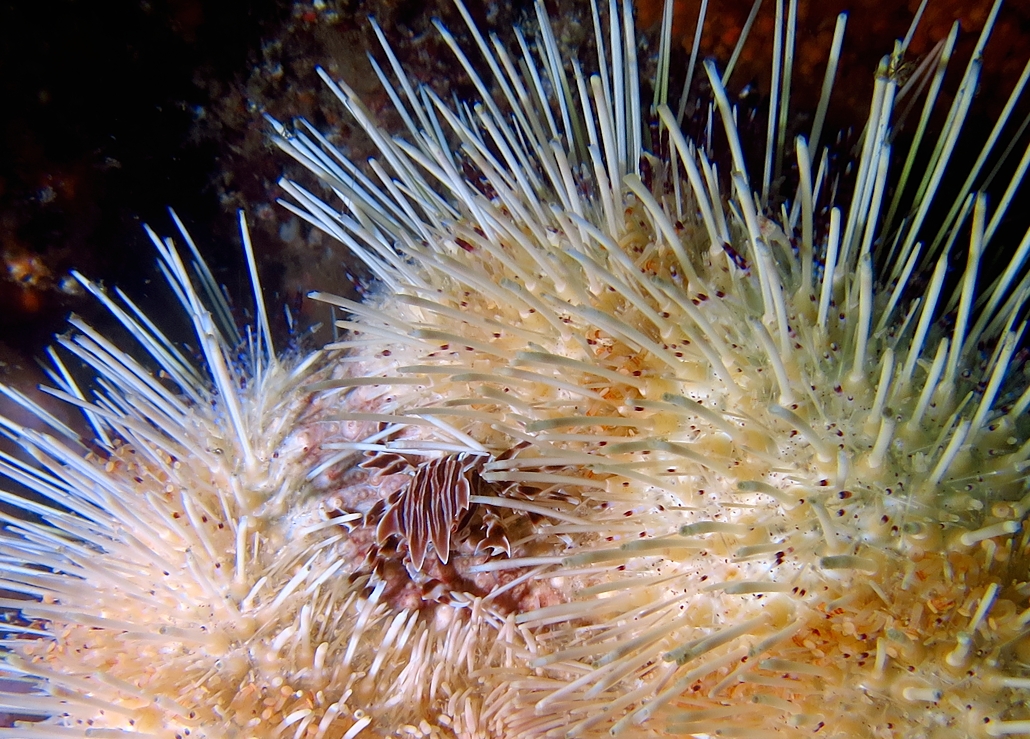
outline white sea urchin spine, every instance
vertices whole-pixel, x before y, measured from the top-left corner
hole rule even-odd
[[[518,54],[479,32],[459,3],[488,75],[439,27],[481,100],[453,107],[408,79],[377,26],[392,76],[374,65],[408,131],[396,139],[380,128],[346,83],[321,75],[382,154],[361,168],[310,125],[276,126],[280,145],[318,175],[343,203],[341,211],[289,180],[287,208],[350,247],[381,285],[363,303],[317,294],[350,314],[345,339],[305,359],[275,359],[261,298],[245,369],[233,362],[228,324],[216,320],[219,293],[184,231],[199,277],[195,287],[173,244],[155,239],[171,284],[195,326],[205,369],[199,371],[132,303],[89,286],[141,344],[143,364],[82,323],[60,344],[97,374],[89,400],[55,352],[54,395],[84,409],[97,434],[90,451],[67,426],[15,390],[7,392],[51,429],[44,434],[7,420],[3,426],[37,464],[5,455],[2,471],[37,497],[7,492],[0,566],[8,613],[0,702],[25,722],[0,731],[2,737],[121,735],[353,737],[359,734],[484,736],[649,735],[960,737],[1030,734],[1026,515],[1030,509],[1027,382],[1015,357],[1025,329],[1030,232],[993,280],[979,269],[1023,175],[1019,169],[996,209],[974,189],[1012,110],[1009,104],[944,221],[928,224],[976,88],[980,54],[1001,4],[995,3],[920,182],[908,182],[956,40],[957,28],[899,90],[904,42],[880,66],[849,203],[834,203],[833,170],[819,140],[845,21],[840,18],[813,135],[788,151],[774,101],[761,182],[751,178],[722,76],[707,62],[711,117],[725,131],[731,172],[720,173],[712,143],[687,140],[666,102],[671,4],[667,4],[651,126],[644,126],[631,9],[610,1],[606,16],[593,6],[598,74],[562,57],[541,4],[535,48],[517,30]],[[925,100],[912,151],[893,178],[892,123],[897,99],[922,92]],[[773,74],[773,99],[787,102],[794,31],[778,2],[777,28],[788,31]],[[778,206],[774,174],[793,160],[798,193]],[[933,271],[919,296],[911,282],[924,267]],[[962,275],[952,290],[946,270],[955,263]],[[1029,64],[1009,101],[1023,95]]]

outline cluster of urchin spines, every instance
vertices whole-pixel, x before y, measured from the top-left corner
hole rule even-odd
[[[39,464],[39,470],[5,455],[4,473],[50,501],[37,502],[3,494],[26,515],[6,516],[2,586],[17,597],[2,602],[12,616],[3,663],[3,707],[26,724],[5,734],[38,737],[69,731],[221,736],[231,730],[270,735],[292,725],[327,736],[353,736],[368,727],[404,726],[441,712],[458,732],[489,703],[468,695],[465,672],[499,662],[517,638],[503,621],[480,613],[426,621],[418,609],[390,608],[380,600],[387,586],[355,571],[364,554],[339,533],[357,516],[339,516],[317,472],[332,452],[325,440],[345,434],[317,393],[329,370],[320,351],[305,357],[275,357],[262,307],[242,364],[234,363],[240,343],[215,316],[229,313],[197,252],[192,282],[172,242],[155,239],[171,284],[194,323],[210,375],[199,373],[125,297],[113,298],[85,279],[83,285],[105,303],[143,348],[143,362],[118,351],[84,323],[62,345],[96,372],[97,400],[88,402],[56,353],[53,395],[83,408],[98,434],[93,451],[77,449],[78,437],[14,390],[11,395],[65,438],[5,422],[5,428]],[[470,646],[497,641],[500,646],[488,654],[469,653]],[[145,366],[154,359],[165,372],[154,376]],[[243,223],[246,252],[253,259]],[[483,628],[495,636],[474,637]]]
[[[346,356],[314,378],[294,371],[275,391],[259,381],[237,407],[211,323],[196,319],[219,395],[202,397],[208,423],[169,427],[157,449],[184,442],[227,456],[176,474],[221,505],[241,478],[255,494],[247,505],[275,501],[231,522],[238,537],[209,536],[222,560],[180,557],[182,581],[204,592],[189,597],[194,611],[224,608],[206,587],[250,538],[278,558],[230,600],[269,618],[228,620],[245,632],[197,652],[186,646],[179,661],[140,650],[152,665],[210,669],[195,686],[244,687],[216,708],[223,718],[252,730],[344,735],[425,721],[460,735],[539,735],[547,732],[773,730],[849,732],[895,721],[899,731],[933,722],[958,735],[1020,732],[1020,716],[1003,714],[1025,686],[1014,645],[1024,630],[1014,572],[1026,559],[1016,534],[1025,512],[1024,446],[1000,437],[994,464],[974,457],[982,440],[1006,427],[1027,403],[1024,392],[1004,418],[995,410],[998,387],[1018,337],[1022,287],[1006,305],[998,287],[969,333],[998,347],[967,383],[985,382],[981,396],[954,392],[969,352],[933,342],[939,292],[899,320],[883,304],[904,291],[874,277],[867,255],[877,228],[836,212],[825,251],[803,237],[796,255],[785,235],[797,231],[760,215],[741,161],[725,195],[715,165],[677,135],[670,110],[658,108],[685,170],[667,168],[646,184],[635,174],[640,151],[637,95],[610,76],[562,78],[562,62],[542,12],[540,62],[527,51],[525,65],[563,92],[555,106],[472,28],[515,112],[507,121],[480,79],[484,108],[453,111],[434,98],[416,100],[403,79],[394,97],[409,96],[410,142],[392,141],[342,85],[334,88],[384,152],[379,185],[330,149],[301,155],[345,197],[347,217],[290,185],[309,218],[358,250],[385,288],[363,305],[335,302],[355,314]],[[468,573],[507,572],[526,582],[559,583],[572,598],[529,611],[505,612],[484,596],[422,610],[389,602],[386,581],[358,572],[357,532],[340,529],[358,516],[324,517],[316,502],[298,507],[293,496],[320,491],[360,452],[398,450],[489,455],[481,471],[490,482],[527,486],[533,498],[496,496],[482,504],[539,516],[530,541],[513,542],[513,558],[474,558]],[[858,203],[876,201],[890,106],[891,80],[879,83]],[[622,80],[636,80],[631,24],[625,8],[612,13],[610,55]],[[277,445],[261,430],[281,416],[266,404],[269,397],[295,400],[297,421]],[[173,681],[143,713],[187,726],[192,719],[164,699],[184,687]],[[141,411],[133,400],[94,411],[118,425]],[[127,709],[146,695],[124,682],[104,689]],[[890,276],[896,280],[918,253],[913,227]],[[733,142],[732,115],[713,70],[719,113]],[[190,511],[185,535],[197,552],[208,546]],[[278,453],[283,477],[270,481],[259,468]],[[130,396],[127,374],[97,369]],[[484,177],[466,181],[461,157],[471,160]],[[947,585],[929,596],[917,586],[924,578]],[[948,618],[914,620],[916,605]],[[289,511],[286,524],[270,525],[272,509]],[[365,431],[378,413],[393,428]],[[191,306],[201,304],[193,289],[177,278]],[[975,292],[960,291],[954,299],[961,312]],[[812,277],[814,305],[797,275]],[[821,286],[810,264],[822,253]],[[127,483],[115,462],[107,480]],[[111,565],[132,561],[112,550]],[[970,345],[955,329],[950,344]],[[330,501],[337,514],[353,501]],[[827,269],[834,247],[841,267]],[[919,641],[924,629],[945,635]],[[504,453],[528,441],[529,452]],[[134,520],[123,508],[114,523]]]
[[[562,620],[569,643],[538,664],[561,674],[563,655],[579,655],[564,665],[571,675],[593,660],[595,670],[554,694],[539,693],[538,711],[567,710],[585,731],[636,702],[640,707],[616,723],[616,729],[639,723],[682,692],[702,686],[709,698],[751,695],[744,670],[704,687],[704,677],[727,666],[661,672],[658,657],[685,665],[725,642],[751,646],[790,635],[801,640],[800,661],[771,657],[767,669],[819,675],[818,660],[856,659],[835,676],[842,703],[830,731],[862,703],[890,707],[880,721],[910,727],[929,714],[954,731],[1019,732],[1022,721],[998,722],[992,710],[1023,678],[999,676],[1013,660],[1001,646],[1021,635],[1024,621],[1010,610],[1021,597],[998,582],[1026,559],[1017,538],[1023,515],[1025,445],[1017,436],[998,437],[1026,407],[1026,393],[1007,409],[996,410],[997,393],[1020,335],[1021,298],[1003,303],[998,283],[974,325],[970,318],[987,211],[984,198],[968,199],[962,217],[973,216],[971,257],[954,300],[959,316],[949,336],[936,327],[949,252],[940,255],[924,301],[902,298],[921,249],[919,226],[951,151],[936,159],[910,225],[888,244],[876,229],[884,199],[892,102],[899,88],[884,64],[879,75],[851,212],[832,211],[827,243],[791,246],[796,220],[774,223],[758,213],[737,144],[731,195],[720,195],[712,163],[677,136],[669,109],[659,109],[685,169],[658,172],[647,189],[634,174],[636,163],[590,147],[538,143],[544,160],[554,151],[552,183],[565,211],[544,208],[545,235],[528,214],[541,212],[541,199],[524,180],[498,179],[481,146],[486,139],[518,162],[517,142],[482,108],[469,118],[444,114],[490,188],[454,179],[446,150],[424,131],[384,155],[409,193],[422,191],[422,167],[459,203],[468,224],[460,234],[432,200],[411,199],[437,246],[428,252],[409,241],[399,248],[422,268],[401,291],[438,304],[407,314],[388,304],[350,328],[383,331],[393,322],[416,327],[389,355],[407,374],[425,377],[425,391],[411,395],[403,414],[444,410],[447,401],[481,397],[482,421],[467,420],[457,430],[484,444],[502,431],[510,441],[529,438],[549,466],[580,470],[579,499],[596,524],[594,543],[582,537],[554,574],[601,561],[655,571],[691,565],[691,538],[715,533],[734,542],[697,547],[707,556],[722,552],[730,582],[699,587],[726,632],[689,640],[690,629],[660,624],[633,648],[598,637],[599,622],[586,630],[595,647],[578,646],[576,619],[613,619],[613,634],[638,617],[630,607],[615,615],[593,597],[556,609],[520,615],[520,621],[549,629],[551,644]],[[896,646],[883,622],[871,639],[847,607],[850,597],[889,620],[923,600],[950,613],[933,621],[938,635],[916,650]],[[795,618],[775,631],[755,616],[752,633],[732,626],[740,606],[719,601],[712,591],[753,597],[791,591]],[[310,220],[352,244],[366,235],[289,184]],[[602,76],[554,83],[555,89],[579,88],[586,107],[593,101],[600,131],[613,128]],[[597,509],[612,510],[618,481],[635,488],[623,508],[643,541],[626,541],[625,527],[612,526],[603,537]],[[946,592],[919,592],[914,580],[949,575],[954,557],[981,560],[963,571],[977,582]],[[709,492],[698,514],[670,512],[688,503],[682,491],[650,473],[657,465]],[[512,465],[485,465],[492,480],[541,480],[528,454]],[[803,221],[816,207],[806,143],[798,143]],[[972,681],[992,687],[974,712],[987,728],[957,719]],[[724,92],[709,68],[722,121],[732,145],[737,134]],[[783,569],[733,583],[761,553]],[[824,617],[853,640],[803,638]],[[582,176],[598,199],[584,205],[560,175]],[[976,64],[969,65],[957,105],[959,123],[975,86]],[[679,711],[680,728],[705,729],[703,712]],[[370,121],[344,86],[337,94],[365,127]],[[710,238],[691,248],[690,228],[670,222],[672,212]],[[514,106],[526,101],[506,85],[495,58],[496,83]],[[515,329],[538,330],[540,337],[521,352]],[[663,597],[676,604],[668,589],[642,598],[655,613]],[[997,347],[986,361],[967,368],[982,343]],[[284,138],[284,148],[311,162],[304,146]],[[918,635],[920,618],[907,611],[901,618]],[[374,262],[379,247],[372,239],[360,254]],[[355,214],[369,207],[347,193],[345,200]],[[724,510],[726,505],[753,509],[753,517]],[[673,686],[652,698],[646,689],[671,682]],[[1008,286],[1021,265],[1018,254],[1007,273]],[[484,315],[508,327],[500,332],[484,324]],[[953,674],[934,674],[941,656]],[[820,258],[821,278],[813,278],[813,255]],[[981,460],[978,441],[994,436]],[[993,608],[1007,615],[984,626]],[[433,219],[447,219],[444,232],[436,232]],[[726,198],[736,218],[721,215]],[[635,694],[629,675],[646,687]],[[887,278],[874,276],[874,258]],[[346,179],[330,173],[334,188]]]
[[[300,491],[293,468],[306,460],[302,419],[309,403],[298,387],[319,357],[284,363],[275,358],[265,320],[252,335],[245,371],[232,361],[239,339],[231,322],[218,322],[228,311],[195,248],[196,282],[192,281],[173,244],[151,235],[170,283],[195,327],[206,369],[200,371],[123,294],[113,297],[82,277],[82,284],[108,307],[137,343],[125,351],[82,322],[73,320],[77,333],[61,340],[65,359],[54,351],[51,395],[83,409],[96,434],[92,447],[83,448],[79,436],[23,396],[13,397],[51,427],[42,432],[4,420],[5,431],[39,464],[37,469],[5,454],[4,474],[45,499],[40,501],[3,494],[22,514],[5,514],[3,580],[9,619],[3,664],[5,709],[28,720],[20,731],[38,737],[66,730],[183,731],[220,721],[217,707],[232,702],[222,694],[240,687],[207,679],[217,659],[230,679],[248,662],[249,619],[269,622],[255,605],[254,569],[278,586],[290,559],[304,553],[264,535],[277,494],[295,501]],[[90,401],[65,367],[68,355],[95,372]],[[278,548],[283,572],[268,565],[276,556]]]

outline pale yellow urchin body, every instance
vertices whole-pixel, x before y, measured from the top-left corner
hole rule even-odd
[[[706,144],[687,141],[666,104],[668,23],[662,37],[653,129],[643,126],[631,13],[614,5],[595,19],[602,72],[590,78],[562,60],[541,7],[539,41],[516,58],[469,26],[491,75],[486,82],[444,31],[480,93],[482,103],[458,110],[413,87],[384,43],[395,81],[386,85],[409,130],[405,138],[390,139],[342,82],[325,79],[382,152],[364,171],[308,127],[292,134],[276,123],[280,144],[336,189],[342,213],[289,181],[292,211],[350,246],[380,282],[363,304],[318,294],[350,314],[347,338],[305,359],[275,357],[260,299],[244,362],[231,361],[236,340],[203,262],[195,287],[173,246],[154,240],[201,343],[206,368],[197,371],[130,303],[107,301],[161,373],[154,373],[84,325],[61,344],[97,373],[90,401],[58,362],[55,394],[84,408],[97,433],[92,448],[24,396],[13,396],[51,428],[43,434],[7,421],[4,427],[41,466],[4,457],[3,472],[45,499],[8,494],[0,566],[8,618],[0,702],[23,722],[0,736],[348,737],[363,735],[500,737],[628,735],[900,737],[967,737],[1030,734],[1027,538],[1030,391],[1017,361],[1028,291],[1027,237],[994,279],[978,273],[1007,201],[994,210],[975,191],[980,161],[944,223],[926,224],[975,87],[978,64],[972,62],[907,218],[901,220],[886,188],[889,171],[911,169],[889,157],[901,46],[881,67],[850,202],[833,204],[826,157],[800,138],[793,148],[799,191],[778,213],[766,201],[776,162],[785,157],[782,127],[770,124],[764,175],[750,178],[722,81],[709,63],[713,117],[729,141],[731,173],[719,173]],[[914,76],[909,95],[926,82],[926,124],[954,43],[954,32]],[[912,275],[925,264],[933,275],[915,297]],[[945,285],[949,263],[962,274],[953,290]]]

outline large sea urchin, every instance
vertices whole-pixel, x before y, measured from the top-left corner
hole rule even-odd
[[[1024,173],[1020,168],[996,209],[975,187],[1030,72],[1030,64],[950,210],[940,188],[977,84],[979,50],[967,67],[938,141],[923,143],[958,28],[910,75],[899,75],[906,44],[882,61],[847,203],[834,201],[834,169],[818,143],[845,21],[840,20],[812,133],[787,146],[784,126],[796,5],[777,15],[778,38],[763,176],[751,177],[719,71],[704,65],[713,96],[706,140],[685,139],[667,102],[670,2],[663,26],[652,121],[643,114],[631,10],[612,1],[605,15],[594,8],[599,72],[588,78],[576,60],[564,60],[540,4],[536,45],[517,32],[518,52],[482,36],[460,5],[488,75],[441,29],[480,98],[454,107],[410,81],[384,41],[391,74],[376,68],[408,132],[391,139],[344,83],[322,76],[382,155],[359,168],[311,126],[276,127],[279,144],[315,172],[344,204],[341,212],[291,181],[289,209],[353,249],[379,283],[363,303],[317,294],[349,315],[346,338],[309,357],[276,358],[258,292],[256,329],[240,338],[190,238],[195,280],[172,243],[152,237],[172,286],[194,324],[203,362],[199,368],[130,303],[83,280],[139,343],[124,349],[79,321],[53,354],[53,395],[83,409],[96,437],[88,441],[20,393],[6,390],[48,430],[2,422],[33,463],[4,455],[3,472],[30,492],[7,492],[0,565],[7,612],[0,703],[21,721],[0,736],[353,737],[359,734],[482,737],[694,734],[705,736],[963,737],[1030,734],[1030,603],[1027,534],[1030,388],[1017,353],[1026,323],[1028,235],[993,277],[979,269]],[[912,150],[902,162],[890,154],[896,101],[924,99]],[[796,168],[797,192],[774,208],[776,168]],[[92,368],[89,396],[62,355]],[[925,176],[909,183],[922,149],[931,150]],[[729,172],[715,164],[724,138]],[[986,44],[1000,1],[979,38]]]

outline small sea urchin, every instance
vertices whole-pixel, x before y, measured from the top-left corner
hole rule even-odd
[[[787,146],[785,128],[796,5],[777,3],[777,43],[763,175],[752,177],[720,72],[704,64],[712,95],[706,139],[688,140],[667,103],[671,2],[666,5],[651,112],[642,104],[631,8],[611,2],[605,14],[594,7],[597,74],[562,56],[541,4],[535,46],[517,31],[518,51],[483,36],[460,4],[486,73],[439,27],[480,96],[478,103],[451,105],[409,80],[377,26],[390,71],[374,66],[407,131],[392,139],[344,83],[321,75],[382,155],[360,168],[311,125],[275,126],[278,144],[319,176],[342,209],[288,180],[289,210],[352,248],[378,283],[363,302],[313,295],[347,313],[345,338],[307,357],[275,356],[245,225],[242,229],[256,300],[257,327],[240,337],[192,240],[193,279],[175,246],[151,234],[171,286],[197,330],[199,368],[131,302],[82,280],[138,342],[123,348],[80,321],[52,354],[53,395],[83,410],[96,436],[88,441],[21,393],[5,391],[48,429],[2,425],[33,461],[4,455],[2,471],[26,490],[5,493],[0,586],[7,591],[1,704],[16,720],[0,736],[353,737],[357,735],[511,737],[618,735],[960,737],[1030,734],[1030,591],[1028,387],[1020,351],[1029,289],[1030,233],[992,276],[980,268],[1024,174],[1021,167],[995,209],[979,191],[982,172],[1030,75],[1030,64],[951,206],[941,187],[976,88],[980,55],[1001,3],[994,6],[936,143],[922,140],[939,98],[958,28],[902,81],[905,42],[882,62],[845,202],[820,135],[846,20],[840,18],[812,131]],[[911,152],[892,157],[894,109],[923,99]],[[796,192],[775,201],[778,169],[796,171]],[[94,372],[86,395],[65,362],[69,354]]]

